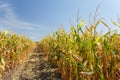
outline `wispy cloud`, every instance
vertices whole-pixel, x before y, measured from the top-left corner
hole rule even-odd
[[[14,28],[25,29],[29,30],[27,29],[33,29],[33,26],[38,27],[40,26],[35,24],[34,24],[22,21],[18,19],[15,13],[13,8],[10,4],[6,3],[2,3],[1,5],[0,3],[0,12],[4,14],[3,15],[1,19],[0,20],[0,24],[2,25],[9,26],[10,28],[10,26]]]
[[[0,13],[3,13],[2,17],[0,19],[0,30],[9,30],[9,31],[18,33],[23,34],[34,40],[36,40],[39,36],[40,38],[40,35],[39,30],[37,33],[36,30],[41,29],[41,30],[45,30],[45,27],[35,24],[28,22],[23,21],[18,19],[16,13],[15,15],[14,8],[12,7],[13,6],[7,3],[1,3],[0,6]]]
[[[11,19],[15,20],[16,18],[16,16],[13,10],[13,6],[12,8],[11,5],[7,3],[1,3],[0,6],[0,11],[4,13],[4,18],[7,19],[11,20]]]

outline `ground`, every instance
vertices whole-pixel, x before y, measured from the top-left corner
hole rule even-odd
[[[34,52],[23,62],[24,63],[20,65],[18,69],[17,67],[17,70],[12,71],[8,73],[8,74],[3,77],[3,80],[62,80],[61,77],[62,76],[58,73],[57,73],[56,69],[57,71],[57,67],[55,68],[56,67],[51,67],[51,66],[48,61],[47,56],[43,53]]]

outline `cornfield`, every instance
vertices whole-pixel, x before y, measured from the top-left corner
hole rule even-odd
[[[33,47],[34,49],[34,42],[33,42],[24,36],[22,36],[15,34],[8,34],[8,32],[6,31],[2,32],[0,32],[0,76],[4,75],[5,72],[8,72],[13,69],[21,63],[22,63],[25,57],[27,57],[32,49]]]
[[[61,29],[57,31],[51,35],[49,35],[40,41],[39,41],[38,45],[41,50],[42,51],[47,54],[49,61],[52,66],[57,66],[58,68],[57,72],[60,73],[61,73],[62,77],[63,80],[119,80],[120,78],[120,34],[115,30],[111,30],[109,26],[102,20],[99,20],[95,23],[89,26],[85,25],[84,20],[83,20],[76,26],[72,26],[70,32],[67,32],[63,29]],[[96,27],[97,28],[99,24],[103,24],[102,28],[103,27],[105,27],[109,30],[104,34],[101,34],[97,31]],[[120,25],[113,21],[112,22],[115,26],[120,27]]]

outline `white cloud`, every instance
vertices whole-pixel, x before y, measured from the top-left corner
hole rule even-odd
[[[13,8],[10,4],[6,3],[1,3],[0,6],[0,12],[4,13],[4,17],[2,18],[9,20],[16,20],[16,16],[13,10]]]
[[[14,11],[12,6],[10,4],[4,3],[2,4],[0,4],[0,12],[4,14],[2,18],[0,20],[0,24],[3,25],[8,26],[9,25],[11,27],[15,28],[18,27],[16,28],[27,29],[33,29],[33,26],[38,27],[39,25],[34,24],[22,21],[18,19]]]
[[[6,3],[1,3],[0,6],[0,13],[3,13],[2,17],[0,19],[0,30],[9,30],[9,31],[18,33],[23,34],[29,37],[34,40],[38,39],[38,38],[41,34],[40,35],[37,31],[36,33],[36,29],[38,32],[38,29],[41,29],[42,31],[46,30],[46,28],[42,26],[35,24],[23,21],[18,19],[16,13],[15,15],[14,9],[10,4]]]

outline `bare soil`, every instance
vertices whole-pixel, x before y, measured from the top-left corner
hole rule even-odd
[[[23,63],[23,65],[22,63],[18,69],[17,67],[17,70],[12,71],[8,73],[8,74],[3,77],[3,80],[62,80],[61,77],[62,76],[58,73],[57,72],[57,67],[51,67],[51,66],[48,61],[47,56],[43,53],[33,52]]]

